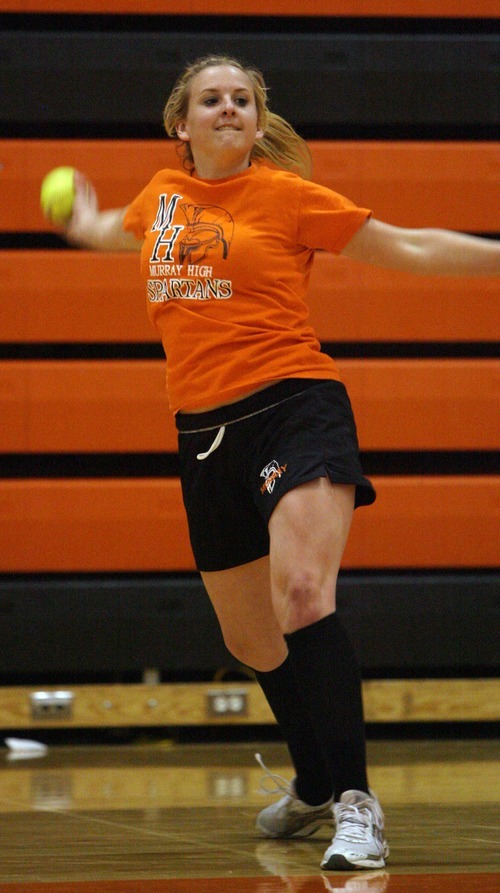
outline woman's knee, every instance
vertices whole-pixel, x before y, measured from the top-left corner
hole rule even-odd
[[[282,579],[275,593],[276,612],[284,633],[289,633],[312,624],[321,619],[335,609],[335,580],[324,579],[315,571],[301,568],[290,572]]]

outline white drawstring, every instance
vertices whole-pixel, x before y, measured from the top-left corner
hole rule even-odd
[[[213,442],[208,451],[197,454],[197,459],[202,460],[206,459],[209,455],[217,449],[222,441],[225,433],[225,425],[222,425],[219,430]]]

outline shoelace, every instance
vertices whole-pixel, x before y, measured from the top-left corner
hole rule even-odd
[[[337,826],[339,836],[346,840],[353,842],[365,841],[371,833],[371,818],[368,810],[360,808],[354,805],[336,805],[335,814]]]
[[[266,795],[272,795],[282,793],[290,797],[296,797],[291,783],[287,781],[284,777],[270,771],[265,764],[260,754],[255,754],[255,758],[265,773],[264,777],[260,779],[259,786],[259,793]],[[271,789],[267,783],[269,778],[275,785]]]

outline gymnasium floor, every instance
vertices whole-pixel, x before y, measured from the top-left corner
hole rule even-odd
[[[253,756],[259,750],[268,766],[286,777],[291,777],[286,751],[281,743],[176,744],[168,740],[129,744],[52,745],[45,756],[35,759],[13,759],[6,749],[0,751],[0,893],[264,893],[483,893],[500,893],[498,745],[493,739],[463,740],[368,741],[371,784],[383,803],[392,858],[385,872],[321,873],[319,863],[329,835],[321,832],[308,840],[271,841],[260,838],[254,829],[255,814],[270,801],[258,791],[262,773]]]

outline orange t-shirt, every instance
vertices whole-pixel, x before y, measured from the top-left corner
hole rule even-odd
[[[202,180],[183,171],[160,170],[127,210],[123,226],[144,242],[141,254],[141,269],[147,281],[148,312],[161,334],[167,360],[167,389],[172,412],[202,408],[237,399],[264,383],[291,377],[327,379],[340,379],[335,362],[323,352],[308,319],[309,313],[305,299],[315,248],[339,253],[371,213],[338,194],[291,173],[255,163],[242,173],[221,180]]]

